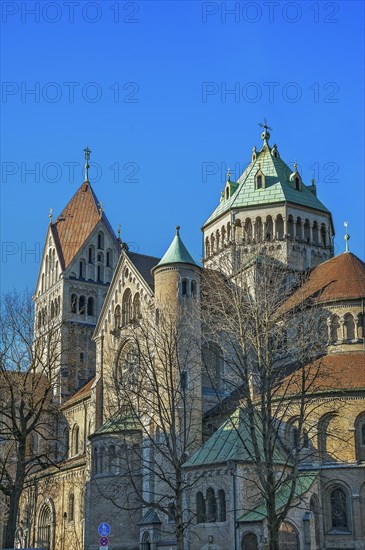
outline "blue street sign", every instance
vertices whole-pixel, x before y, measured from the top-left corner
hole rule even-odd
[[[100,537],[108,537],[111,531],[110,525],[107,523],[104,522],[100,524],[98,528],[98,533]]]

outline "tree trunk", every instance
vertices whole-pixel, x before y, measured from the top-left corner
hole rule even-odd
[[[9,500],[9,511],[6,525],[5,548],[15,548],[15,536],[17,525],[17,519],[19,507],[19,502],[21,494],[21,490],[19,490],[19,487],[15,487],[11,493]]]

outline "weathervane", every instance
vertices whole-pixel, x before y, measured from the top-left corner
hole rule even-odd
[[[121,233],[121,226],[122,225],[118,224],[117,229],[118,236],[118,240],[120,241]]]
[[[88,181],[88,169],[90,168],[89,163],[90,156],[91,150],[90,150],[87,145],[86,148],[84,150],[85,166],[84,164],[85,170],[85,181]]]
[[[99,208],[99,214],[100,218],[102,217],[103,213],[103,204],[101,202],[98,204]]]
[[[346,252],[349,252],[349,245],[350,235],[348,233],[348,229],[347,231],[348,225],[348,221],[345,221],[344,224],[345,230],[346,228],[346,233],[344,237],[344,238],[346,242]]]
[[[51,207],[49,211],[49,216],[50,222],[52,225],[53,214],[53,210]]]

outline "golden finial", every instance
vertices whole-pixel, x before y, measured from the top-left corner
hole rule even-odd
[[[99,208],[99,217],[102,218],[103,212],[103,205],[101,202],[98,204]]]
[[[51,224],[52,224],[53,214],[53,210],[54,209],[50,208],[49,213],[49,219]]]
[[[297,163],[295,160],[294,165],[294,170],[297,171]]]
[[[180,227],[178,224],[176,227],[176,235],[179,236],[179,233]]]

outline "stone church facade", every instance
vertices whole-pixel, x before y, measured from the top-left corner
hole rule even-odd
[[[282,527],[281,548],[294,550],[345,549],[365,550],[365,360],[364,335],[365,263],[349,252],[333,257],[334,228],[331,213],[318,199],[314,182],[306,186],[296,166],[291,170],[282,159],[277,146],[269,144],[270,135],[265,125],[260,150],[253,148],[250,163],[236,183],[228,175],[219,204],[202,227],[204,247],[203,267],[198,266],[181,241],[179,228],[163,259],[129,251],[127,245],[116,236],[87,178],[55,221],[50,219],[35,295],[35,331],[41,331],[46,318],[60,319],[62,348],[54,394],[63,415],[57,427],[56,466],[38,472],[23,495],[18,533],[19,547],[37,547],[49,550],[99,549],[98,524],[108,522],[111,527],[108,547],[112,550],[168,550],[176,548],[173,518],[137,500],[138,490],[158,491],[154,474],[143,476],[143,462],[135,465],[136,476],[132,486],[124,454],[125,441],[138,442],[140,427],[127,415],[118,415],[121,406],[113,391],[118,360],[134,360],[122,334],[145,318],[156,320],[166,303],[178,314],[191,301],[195,337],[204,341],[204,327],[199,314],[204,307],[203,274],[216,270],[227,276],[235,270],[238,259],[250,258],[256,249],[295,272],[309,273],[303,287],[296,292],[314,298],[328,313],[324,334],[326,354],[321,360],[326,371],[334,375],[317,397],[315,415],[308,419],[308,430],[319,451],[301,466],[295,503]],[[200,364],[196,368],[193,408],[198,442],[183,467],[188,485],[183,501],[192,518],[185,535],[185,550],[265,550],[267,539],[267,523],[245,482],[245,473],[252,465],[243,442],[247,435],[240,411],[221,412],[220,403],[230,397],[225,380],[228,360],[215,363],[216,385],[213,389]],[[229,443],[235,451],[227,453],[227,431],[231,422],[235,425]],[[289,427],[296,417],[294,403],[287,421]],[[208,434],[208,423],[216,424]],[[341,433],[340,442],[331,435]]]

